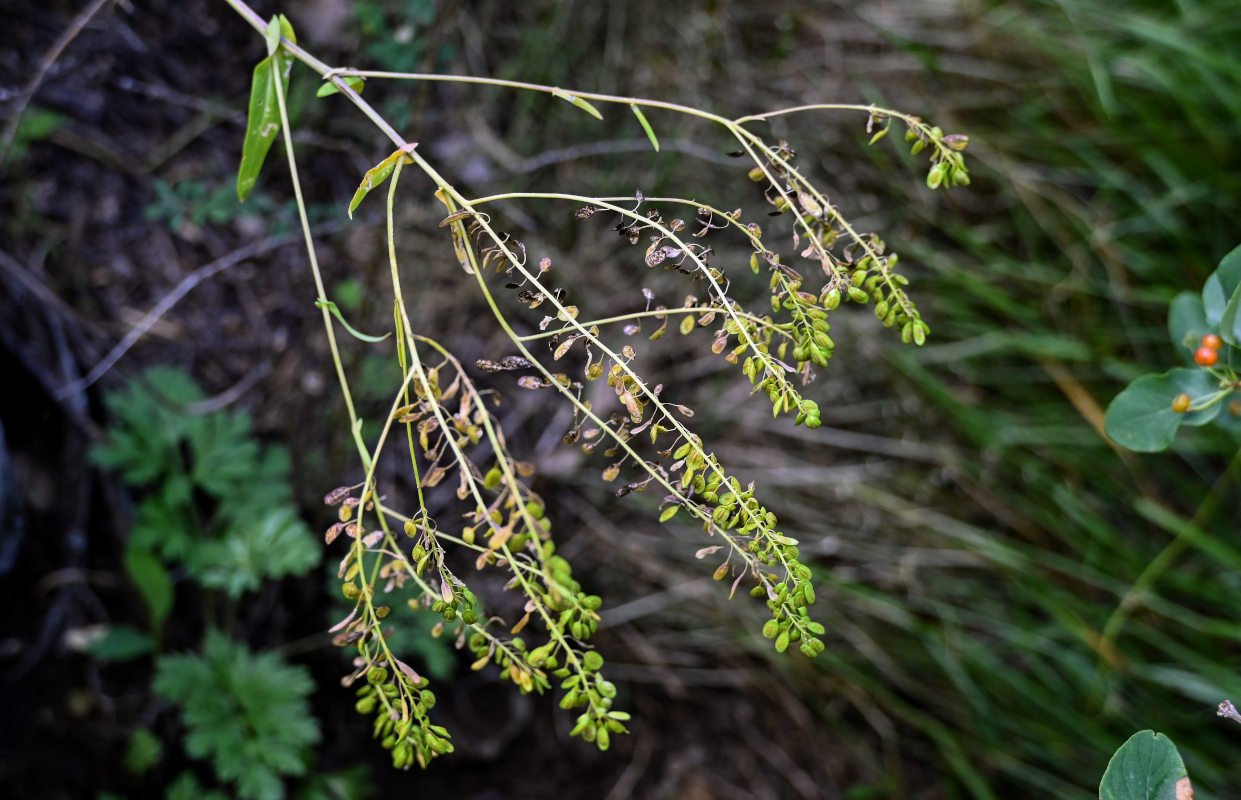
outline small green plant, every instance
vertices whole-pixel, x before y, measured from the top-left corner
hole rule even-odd
[[[235,796],[253,800],[276,800],[284,796],[283,778],[305,775],[311,763],[311,746],[319,737],[318,721],[309,713],[308,697],[314,688],[307,669],[286,663],[276,652],[254,653],[221,630],[235,624],[243,595],[258,589],[264,581],[306,573],[319,563],[321,552],[293,506],[287,454],[280,448],[261,446],[253,437],[249,417],[241,412],[215,411],[194,414],[193,407],[206,399],[196,384],[180,370],[159,367],[148,370],[105,400],[113,418],[104,442],[91,453],[97,465],[118,470],[133,489],[143,493],[124,557],[125,569],[142,597],[147,611],[146,631],[125,623],[116,625],[90,647],[95,657],[108,661],[132,660],[163,649],[164,627],[176,600],[171,570],[181,568],[201,593],[208,620],[201,653],[156,654],[154,693],[178,707],[187,730],[184,747],[192,757],[210,760],[219,781],[236,784]],[[163,757],[163,743],[142,728],[131,737],[125,763],[131,774],[142,775]],[[187,774],[169,787],[167,797],[205,796],[188,788],[198,784]]]
[[[309,748],[319,739],[319,728],[306,700],[314,688],[308,672],[302,667],[286,664],[277,653],[251,653],[244,645],[215,630],[207,632],[202,654],[169,655],[159,658],[154,692],[180,707],[187,729],[185,748],[192,757],[209,760],[221,781],[236,782],[238,797],[264,800],[284,797],[283,777],[304,775],[310,762]]]
[[[1147,374],[1136,379],[1111,402],[1105,417],[1106,432],[1117,444],[1138,452],[1157,452],[1170,447],[1180,426],[1203,426],[1212,423],[1234,436],[1241,431],[1241,277],[1241,246],[1227,254],[1207,279],[1201,293],[1183,292],[1174,298],[1169,308],[1168,329],[1174,346],[1189,366],[1177,367],[1161,374]]]
[[[244,412],[186,413],[185,406],[205,400],[201,390],[181,371],[162,367],[152,369],[106,400],[114,420],[106,441],[92,453],[97,464],[121,471],[127,483],[146,492],[136,511],[136,520],[129,544],[130,574],[153,572],[152,556],[165,563],[183,565],[202,587],[223,590],[231,599],[258,588],[264,580],[305,573],[319,562],[321,554],[292,501],[287,453],[281,448],[260,446],[252,437],[250,420]],[[168,609],[160,601],[153,627],[158,628]],[[210,501],[198,502],[199,493]]]
[[[921,346],[930,332],[897,271],[899,258],[877,233],[856,230],[822,186],[803,170],[790,143],[754,132],[778,117],[820,109],[863,114],[872,146],[894,129],[914,154],[929,158],[928,189],[969,184],[963,152],[968,140],[900,111],[865,105],[823,103],[731,119],[685,105],[487,78],[331,68],[297,45],[292,25],[282,14],[265,22],[240,0],[227,2],[266,38],[267,56],[254,68],[249,115],[236,188],[242,200],[254,189],[267,153],[282,132],[294,193],[305,208],[285,99],[295,61],[308,65],[324,82],[318,96],[352,102],[396,147],[365,174],[347,209],[350,215],[386,181],[387,243],[394,325],[384,337],[362,334],[347,323],[319,268],[308,217],[301,213],[311,272],[360,463],[360,473],[324,497],[340,516],[324,539],[348,543],[337,574],[351,608],[333,628],[336,644],[357,652],[343,684],[357,687],[357,710],[368,717],[396,767],[422,766],[453,749],[450,732],[430,718],[436,699],[427,679],[393,650],[386,624],[395,602],[430,610],[479,669],[494,666],[523,693],[561,690],[560,707],[579,711],[570,733],[607,750],[614,735],[625,733],[629,714],[613,707],[618,688],[604,675],[605,659],[589,642],[599,625],[602,598],[583,588],[552,537],[554,512],[529,486],[532,467],[512,453],[495,414],[500,395],[477,384],[477,373],[516,373],[515,388],[559,394],[574,412],[564,443],[604,457],[602,479],[618,484],[617,496],[649,492],[660,523],[683,522],[701,529],[707,543],[698,556],[715,562],[713,577],[764,601],[771,615],[760,631],[778,652],[794,649],[811,658],[823,652],[824,626],[809,615],[817,594],[796,539],[784,534],[754,485],[741,482],[689,426],[695,411],[670,399],[677,389],[651,383],[638,370],[639,347],[678,330],[685,348],[698,330],[710,333],[709,351],[740,372],[775,415],[814,429],[822,424],[819,407],[806,388],[834,354],[829,316],[847,303],[866,306],[904,342]],[[676,197],[517,192],[469,198],[359,94],[363,80],[449,81],[490,85],[545,95],[565,113],[617,111],[659,151],[659,135],[648,114],[680,114],[715,126],[735,142],[739,183],[774,216],[768,231],[734,204]],[[398,264],[394,207],[404,169],[416,170],[441,206],[447,273],[474,286],[511,349],[467,365],[410,319]],[[596,314],[591,294],[563,284],[550,256],[536,254],[499,226],[496,206],[519,201],[560,206],[560,218],[590,227],[605,219],[638,270],[663,270],[685,277],[688,293],[661,301],[649,286],[634,292],[629,313]],[[402,377],[377,434],[366,440],[336,336],[336,325],[368,344],[393,335]],[[518,597],[509,618],[482,615],[476,596],[454,566],[464,555],[476,570],[500,569]],[[377,467],[395,438],[403,438],[414,497],[388,497],[377,485]],[[431,513],[425,491],[446,482],[455,486],[461,512]],[[587,400],[585,386],[604,381],[608,402]],[[739,246],[749,255],[730,265],[716,254]],[[757,294],[757,310],[739,298]],[[643,322],[658,326],[640,340]]]

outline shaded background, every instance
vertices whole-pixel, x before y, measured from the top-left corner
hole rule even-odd
[[[449,659],[436,713],[454,733],[458,752],[424,772],[394,773],[337,681],[345,667],[321,632],[332,620],[328,574],[281,581],[251,598],[235,635],[257,648],[279,648],[316,678],[317,772],[364,765],[350,786],[469,797],[1091,797],[1112,749],[1142,727],[1166,731],[1181,748],[1200,798],[1236,797],[1237,730],[1213,715],[1219,700],[1239,697],[1235,493],[1196,520],[1216,546],[1176,550],[1143,593],[1130,589],[1223,477],[1235,444],[1208,430],[1184,431],[1173,454],[1118,455],[1099,434],[1103,408],[1130,377],[1177,363],[1163,323],[1169,298],[1200,283],[1238,239],[1240,22],[1228,2],[657,3],[315,2],[255,8],[288,14],[308,49],[334,64],[485,75],[666,99],[736,115],[813,101],[873,102],[915,113],[971,138],[973,186],[947,193],[926,191],[918,164],[887,142],[867,149],[863,117],[807,115],[773,125],[859,227],[882,231],[901,259],[934,337],[923,349],[904,348],[864,310],[833,317],[838,354],[810,394],[822,406],[824,427],[813,433],[776,422],[702,342],[648,348],[653,379],[681,385],[722,462],[757,484],[814,565],[829,649],[815,661],[777,656],[757,634],[764,610],[711,581],[692,530],[654,524],[649,500],[616,498],[597,476],[606,463],[556,444],[568,421],[502,383],[511,447],[537,463],[539,490],[582,583],[605,598],[605,625],[597,641],[636,721],[606,755],[565,735],[571,723],[550,698],[517,698],[493,678]],[[263,440],[290,448],[295,495],[314,531],[327,526],[322,493],[357,476],[291,205],[282,157],[272,156],[255,197],[238,207],[233,189],[252,65],[263,55],[263,41],[222,2],[107,4],[48,67],[24,115],[0,182],[1,497],[0,782],[18,797],[156,796],[185,767],[211,774],[184,756],[176,711],[150,693],[150,659],[109,665],[79,651],[75,631],[141,617],[142,605],[120,565],[135,498],[86,456],[110,423],[101,398],[153,363],[184,366],[220,407],[248,409]],[[655,155],[631,120],[601,125],[555,100],[484,87],[371,85],[367,97],[470,194],[509,190],[676,194],[759,211],[753,187],[717,132],[652,112],[665,148]],[[302,171],[328,282],[360,329],[383,329],[389,316],[379,203],[366,204],[351,224],[342,211],[360,176],[388,147],[339,97],[316,102],[312,74],[296,67],[291,99]],[[454,264],[426,184],[406,179],[401,240],[418,321],[467,361],[507,353]],[[602,228],[574,224],[563,207],[504,207],[505,224],[602,311],[632,309],[646,268]],[[52,1],[7,4],[0,60],[7,126],[47,52],[82,6]],[[347,341],[364,416],[380,413],[397,373],[390,350]],[[88,390],[60,399],[60,389],[82,378],[188,277],[193,287]],[[181,583],[164,647],[194,648],[204,625],[193,585]],[[119,758],[136,728],[155,731],[166,754],[144,777],[127,771]],[[1110,639],[1102,631],[1122,603],[1130,620]]]

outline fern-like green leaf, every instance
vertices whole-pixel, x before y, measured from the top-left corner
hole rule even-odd
[[[154,691],[179,707],[189,731],[185,739],[186,750],[195,758],[210,760],[219,779],[236,783],[238,796],[247,800],[280,800],[284,795],[282,777],[302,775],[306,771],[310,747],[320,736],[317,722],[310,712],[307,698],[314,687],[306,669],[288,664],[276,653],[252,653],[242,644],[217,631],[209,631],[202,655],[171,655],[158,658]]]
[[[234,598],[244,592],[256,590],[264,579],[301,574],[314,567],[319,561],[321,550],[308,528],[297,516],[291,506],[272,508],[262,515],[241,517],[218,540],[202,543],[188,563],[190,571],[204,586],[221,589]]]

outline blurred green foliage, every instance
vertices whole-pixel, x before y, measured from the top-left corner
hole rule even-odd
[[[176,600],[172,569],[181,570],[203,594],[208,620],[201,653],[157,654],[153,693],[178,707],[187,730],[183,745],[190,756],[211,761],[217,780],[235,785],[236,796],[252,800],[276,800],[285,796],[284,778],[306,775],[320,732],[307,700],[315,687],[306,668],[287,663],[277,651],[256,653],[214,625],[234,625],[248,614],[243,596],[273,579],[307,573],[320,562],[320,549],[293,505],[288,455],[282,448],[262,446],[254,437],[247,413],[195,408],[207,399],[196,383],[182,370],[155,366],[105,398],[113,418],[103,442],[91,452],[96,464],[119,471],[131,488],[143,494],[124,558],[126,570],[146,605],[150,636],[130,624],[115,624],[88,648],[101,661],[129,661],[161,649],[162,630]],[[164,757],[164,742],[145,728],[133,732],[124,760],[128,772],[139,776],[152,770]],[[302,786],[304,797],[355,796],[365,784],[361,777],[322,775]],[[188,771],[168,785],[166,798],[224,796],[203,789]],[[332,779],[350,789],[334,794]],[[180,624],[177,638],[185,640],[185,624]],[[221,606],[214,592],[229,601]]]
[[[155,554],[168,563],[184,564],[193,578],[206,588],[221,589],[232,598],[256,589],[266,579],[304,573],[319,562],[321,551],[293,506],[288,453],[281,447],[262,447],[252,436],[250,418],[243,412],[185,413],[184,406],[205,400],[201,392],[189,377],[177,369],[157,367],[106,400],[114,419],[106,441],[92,452],[99,465],[121,471],[128,484],[145,490],[146,496],[138,505],[129,548]]]
[[[1210,723],[1216,702],[1241,695],[1241,581],[1237,580],[1235,440],[1213,428],[1183,431],[1172,454],[1152,458],[1118,454],[1102,436],[1102,408],[1134,376],[1180,364],[1164,327],[1171,298],[1197,288],[1237,240],[1241,171],[1235,110],[1241,99],[1241,21],[1230,2],[1147,3],[1022,0],[977,5],[969,16],[987,84],[961,100],[945,92],[928,116],[951,117],[978,147],[974,186],[984,200],[961,208],[962,225],[918,246],[932,273],[921,289],[935,339],[919,352],[892,348],[886,355],[900,381],[912,382],[919,398],[887,432],[930,446],[933,465],[858,488],[855,495],[881,514],[883,539],[908,565],[903,577],[872,581],[849,570],[828,570],[830,628],[865,631],[866,640],[827,650],[834,679],[867,698],[860,705],[918,733],[906,753],[929,745],[957,791],[971,797],[1093,797],[1108,756],[1136,727],[1153,727],[1175,737],[1201,799],[1230,796],[1238,750],[1234,739]],[[907,41],[939,86],[963,83],[947,48]],[[910,192],[897,202],[911,214],[931,214],[926,197]],[[962,553],[952,564],[937,564],[936,552]]]
[[[284,797],[283,775],[304,775],[310,760],[309,748],[319,737],[319,729],[306,701],[314,686],[306,669],[286,664],[277,653],[251,653],[244,645],[213,629],[207,633],[202,654],[171,655],[160,658],[153,691],[181,708],[182,717],[189,730],[184,742],[187,752],[195,758],[209,759],[219,779],[236,783],[239,796],[248,800],[279,800]]]

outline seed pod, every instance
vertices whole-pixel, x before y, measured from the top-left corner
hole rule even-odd
[[[341,486],[326,494],[324,498],[324,503],[329,506],[335,506],[345,499],[351,492],[354,487],[346,486]]]
[[[783,631],[777,638],[775,644],[775,648],[777,652],[782,653],[786,651],[790,641],[790,636],[788,631]]]

